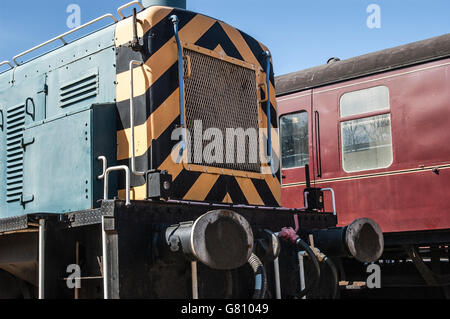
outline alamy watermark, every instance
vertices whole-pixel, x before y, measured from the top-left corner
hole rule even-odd
[[[79,5],[75,4],[71,4],[67,6],[66,11],[69,15],[66,20],[66,24],[69,29],[73,29],[79,27],[81,24],[81,9]]]
[[[366,272],[370,274],[367,279],[366,284],[369,289],[380,289],[381,287],[381,267],[377,264],[370,264],[367,268]]]
[[[381,27],[381,8],[379,5],[375,4],[371,4],[367,7],[366,12],[370,14],[367,19],[366,23],[368,28],[371,29],[380,29]]]
[[[171,156],[174,163],[197,164],[261,164],[263,174],[272,174],[279,170],[279,161],[275,159],[276,154],[268,152],[268,132],[267,128],[228,128],[224,129],[214,128],[203,129],[203,120],[194,120],[193,130],[182,128],[178,128],[173,131],[171,137],[172,141],[180,141],[172,150]],[[271,128],[272,142],[278,133],[278,130]]]
[[[69,275],[66,280],[66,284],[69,289],[80,289],[81,287],[81,269],[79,265],[75,264],[72,264],[67,266],[66,271]]]

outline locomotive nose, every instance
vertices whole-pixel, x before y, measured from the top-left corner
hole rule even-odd
[[[173,251],[177,251],[181,248],[184,254],[193,259],[199,261],[213,269],[222,270],[229,270],[238,268],[248,262],[253,250],[253,233],[250,225],[244,217],[232,211],[224,210],[215,210],[207,213],[199,218],[194,222],[182,223],[168,228],[166,232],[166,238],[168,243]]]

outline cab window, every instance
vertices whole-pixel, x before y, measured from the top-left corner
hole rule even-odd
[[[309,163],[309,149],[308,126],[308,112],[301,112],[282,116],[280,119],[280,131],[282,154],[282,165],[284,169],[303,167]]]

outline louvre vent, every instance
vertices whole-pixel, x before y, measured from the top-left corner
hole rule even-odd
[[[6,158],[7,162],[6,177],[7,201],[8,203],[20,201],[23,191],[23,150],[22,146],[23,132],[25,121],[25,104],[10,107],[7,111],[6,123],[7,151]]]
[[[89,75],[66,84],[60,88],[59,102],[61,107],[67,107],[74,104],[90,99],[95,98],[98,93],[98,74],[91,74]]]
[[[245,144],[245,161],[242,160],[242,155],[238,157],[238,147],[237,139],[227,139],[227,129],[242,129],[246,131],[252,128],[258,140],[259,126],[256,75],[255,71],[229,62],[190,50],[185,49],[184,54],[190,57],[191,65],[191,76],[185,80],[186,104],[186,126],[193,136],[195,121],[201,120],[203,132],[211,128],[219,129],[223,136],[223,160],[219,164],[213,159],[204,158],[201,164],[205,166],[253,172],[261,172],[261,167],[259,152],[259,142],[250,143],[250,138],[246,137]],[[198,159],[195,155],[195,147],[192,147],[191,156],[191,163],[197,163]],[[203,141],[203,150],[211,142]],[[234,149],[234,154],[227,154],[227,149]],[[235,160],[229,161],[230,156]]]

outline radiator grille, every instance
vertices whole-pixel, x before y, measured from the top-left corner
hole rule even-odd
[[[98,93],[98,74],[92,74],[66,84],[60,88],[59,102],[61,107],[67,107],[74,104],[90,99],[95,98]]]
[[[184,54],[190,57],[191,65],[191,76],[185,80],[186,120],[186,125],[194,142],[194,122],[201,119],[203,132],[211,128],[217,128],[223,135],[223,157],[219,164],[210,157],[205,156],[200,164],[199,157],[195,153],[196,147],[191,144],[191,162],[205,166],[253,172],[260,172],[261,168],[258,138],[259,127],[258,114],[257,88],[255,71],[235,64],[190,50],[185,49]],[[245,131],[251,128],[256,138],[256,143],[251,143],[249,138],[245,138],[245,161],[239,160],[237,156],[238,148],[237,139],[226,139],[226,128],[235,129],[241,128]],[[202,141],[203,150],[212,141]],[[234,144],[234,154],[227,154],[227,149],[233,149],[232,144]],[[227,157],[235,159],[227,161]],[[243,151],[241,146],[239,152]]]
[[[21,144],[23,136],[23,129],[25,122],[25,104],[10,107],[7,111],[6,124],[7,151],[6,158],[7,162],[6,177],[7,203],[20,201],[23,190],[23,149]]]

